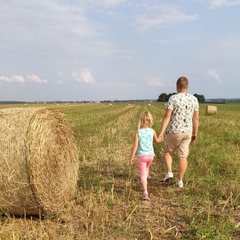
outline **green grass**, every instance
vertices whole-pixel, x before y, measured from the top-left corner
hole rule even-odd
[[[153,127],[158,135],[160,125],[164,112],[164,103],[134,103],[130,105],[123,103],[114,103],[111,107],[107,104],[101,103],[95,104],[51,105],[63,113],[71,126],[78,145],[80,166],[78,184],[78,191],[75,198],[66,208],[64,213],[53,216],[42,216],[38,218],[15,218],[11,216],[0,215],[0,239],[94,239],[144,240],[151,239],[202,239],[221,240],[240,239],[240,131],[240,103],[230,103],[217,105],[218,109],[217,115],[211,116],[205,116],[206,104],[200,104],[200,122],[197,143],[191,144],[188,169],[184,181],[186,186],[182,190],[160,181],[166,175],[162,157],[164,143],[154,144],[156,156],[150,170],[149,187],[150,201],[144,201],[140,199],[142,193],[137,162],[131,168],[128,164],[133,143],[133,139],[140,113],[147,109],[151,111],[154,119]],[[177,177],[177,158],[174,154],[173,168],[174,174]]]

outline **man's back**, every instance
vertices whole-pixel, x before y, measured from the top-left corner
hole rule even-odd
[[[187,93],[178,93],[176,94],[171,96],[166,106],[166,109],[171,109],[172,113],[169,127],[167,131],[169,133],[177,133],[192,132],[192,118],[195,111],[198,111],[199,107],[198,101],[196,97],[191,94]]]

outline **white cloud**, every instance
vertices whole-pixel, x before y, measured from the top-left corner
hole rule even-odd
[[[23,76],[17,75],[16,74],[14,75],[10,78],[5,76],[0,76],[0,82],[17,83],[27,83],[27,82]],[[30,82],[41,83],[39,84],[43,83],[46,83],[47,81],[47,80],[39,78],[37,75],[33,74],[27,77],[27,78]]]
[[[76,81],[82,84],[87,84],[101,89],[95,94],[104,98],[119,91],[132,97],[143,91],[157,91],[161,89],[176,86],[165,79],[175,79],[175,75],[184,72],[188,75],[192,74],[194,79],[204,78],[214,84],[223,81],[216,93],[222,86],[225,95],[224,79],[237,82],[240,75],[238,68],[240,61],[240,36],[234,23],[238,22],[240,16],[238,13],[240,0],[196,0],[192,1],[180,0],[171,1],[145,0],[87,0],[72,1],[66,0],[44,0],[38,1],[20,0],[11,0],[7,1],[0,1],[0,29],[1,41],[0,48],[3,71],[0,75],[0,84],[10,85],[8,87],[16,87],[13,83],[25,83],[44,99],[51,92],[50,98],[58,99],[71,98],[79,98],[79,92],[69,91],[67,95],[60,92],[65,91],[66,86],[70,89],[76,87]],[[45,88],[35,88],[34,85],[44,83],[46,78],[49,82],[47,91],[39,92]],[[91,98],[87,88],[81,88],[83,98]],[[35,94],[30,93],[22,93],[24,98],[29,94],[29,97],[35,99]],[[9,94],[1,87],[1,96]],[[209,11],[209,7],[222,11]],[[52,87],[53,85],[58,85],[58,92]],[[201,86],[205,94],[209,89]],[[196,80],[191,87],[195,84],[203,85]],[[228,14],[229,18],[223,18],[223,14]],[[81,69],[82,65],[90,68]],[[140,37],[138,33],[146,34]],[[146,69],[149,74],[146,78]],[[237,93],[237,87],[233,88]],[[18,73],[17,69],[22,69]],[[101,71],[106,68],[106,72]]]
[[[82,83],[91,84],[95,83],[95,79],[92,76],[91,71],[90,73],[89,69],[85,68],[82,68],[79,73],[74,71],[72,71],[72,75],[73,79],[77,81]]]
[[[154,87],[161,87],[166,85],[159,80],[160,79],[155,78],[151,78],[147,81],[147,85]]]
[[[0,82],[10,82],[10,79],[9,78],[4,76],[0,76]]]
[[[201,61],[203,64],[212,66],[213,62],[215,67],[217,63],[217,65],[222,65],[221,69],[233,68],[237,69],[239,65],[240,59],[239,50],[240,52],[240,35],[233,35],[231,36],[222,36],[208,44],[205,48],[199,49],[201,50],[198,55],[200,56],[200,60],[199,58],[198,61]],[[218,69],[220,69],[219,66]]]
[[[137,85],[132,83],[116,82],[107,82],[109,83],[105,83],[104,86],[104,87],[109,88],[115,88],[119,89],[119,88],[123,89],[128,88],[135,88],[136,86]]]
[[[193,15],[189,15],[176,8],[175,6],[165,5],[163,5],[158,3],[156,4],[152,4],[151,6],[146,4],[140,6],[141,10],[142,13],[137,14],[133,19],[134,19],[134,24],[139,32],[142,33],[146,33],[149,29],[154,28],[163,28],[175,25],[184,22],[194,21],[198,18],[197,14]]]
[[[47,83],[47,80],[43,79],[42,79],[36,75],[35,74],[31,74],[33,75],[28,76],[28,80],[29,78],[30,82],[34,82],[42,84],[40,83]]]
[[[19,75],[13,75],[12,77],[0,76],[0,82],[3,82],[1,83],[5,82],[12,83],[10,82],[15,83],[24,83],[25,81],[24,77]]]
[[[215,80],[216,82],[221,83],[222,83],[222,82],[218,73],[216,69],[211,69],[207,71],[207,74],[210,78]]]
[[[24,77],[22,76],[17,75],[13,75],[11,78],[11,82],[22,83],[26,82],[25,81]]]
[[[65,83],[61,80],[59,80],[58,79],[57,84],[63,85]]]
[[[4,1],[0,3],[0,17],[1,27],[0,27],[2,38],[0,49],[6,50],[6,46],[10,49],[19,51],[20,45],[23,50],[40,51],[42,55],[47,54],[51,51],[56,51],[56,55],[59,51],[75,50],[75,47],[78,46],[80,41],[86,37],[96,36],[101,31],[101,27],[99,22],[90,19],[87,14],[87,10],[80,4],[65,4],[58,1],[50,1],[46,0],[38,1],[30,1],[24,0],[20,1],[14,0],[9,1]],[[13,31],[17,37],[18,35],[18,44],[13,44],[14,40],[12,36]]]
[[[233,6],[240,5],[240,0],[209,0],[209,7],[211,8],[215,8],[225,6]]]
[[[60,77],[64,77],[64,73],[61,71],[59,71],[59,75]]]
[[[173,43],[173,41],[172,40],[162,39],[158,39],[154,41],[162,45],[168,45]]]
[[[127,1],[128,0],[97,0],[99,1],[93,0],[88,0],[86,4],[89,5],[96,6],[102,8],[116,7],[117,6]]]

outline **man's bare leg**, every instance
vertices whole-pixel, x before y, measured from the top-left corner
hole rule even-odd
[[[187,169],[188,161],[187,163],[187,158],[184,158],[180,157],[179,160],[178,170],[179,178],[178,180],[182,181],[185,173]]]

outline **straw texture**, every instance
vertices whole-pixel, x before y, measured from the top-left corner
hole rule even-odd
[[[207,106],[206,109],[206,115],[216,115],[217,113],[217,107],[215,106]]]
[[[17,215],[35,215],[44,213],[49,214],[61,211],[72,198],[76,190],[79,164],[77,145],[72,132],[68,124],[62,115],[56,110],[49,108],[13,108],[9,109],[0,110],[0,210],[5,213],[9,213]]]

